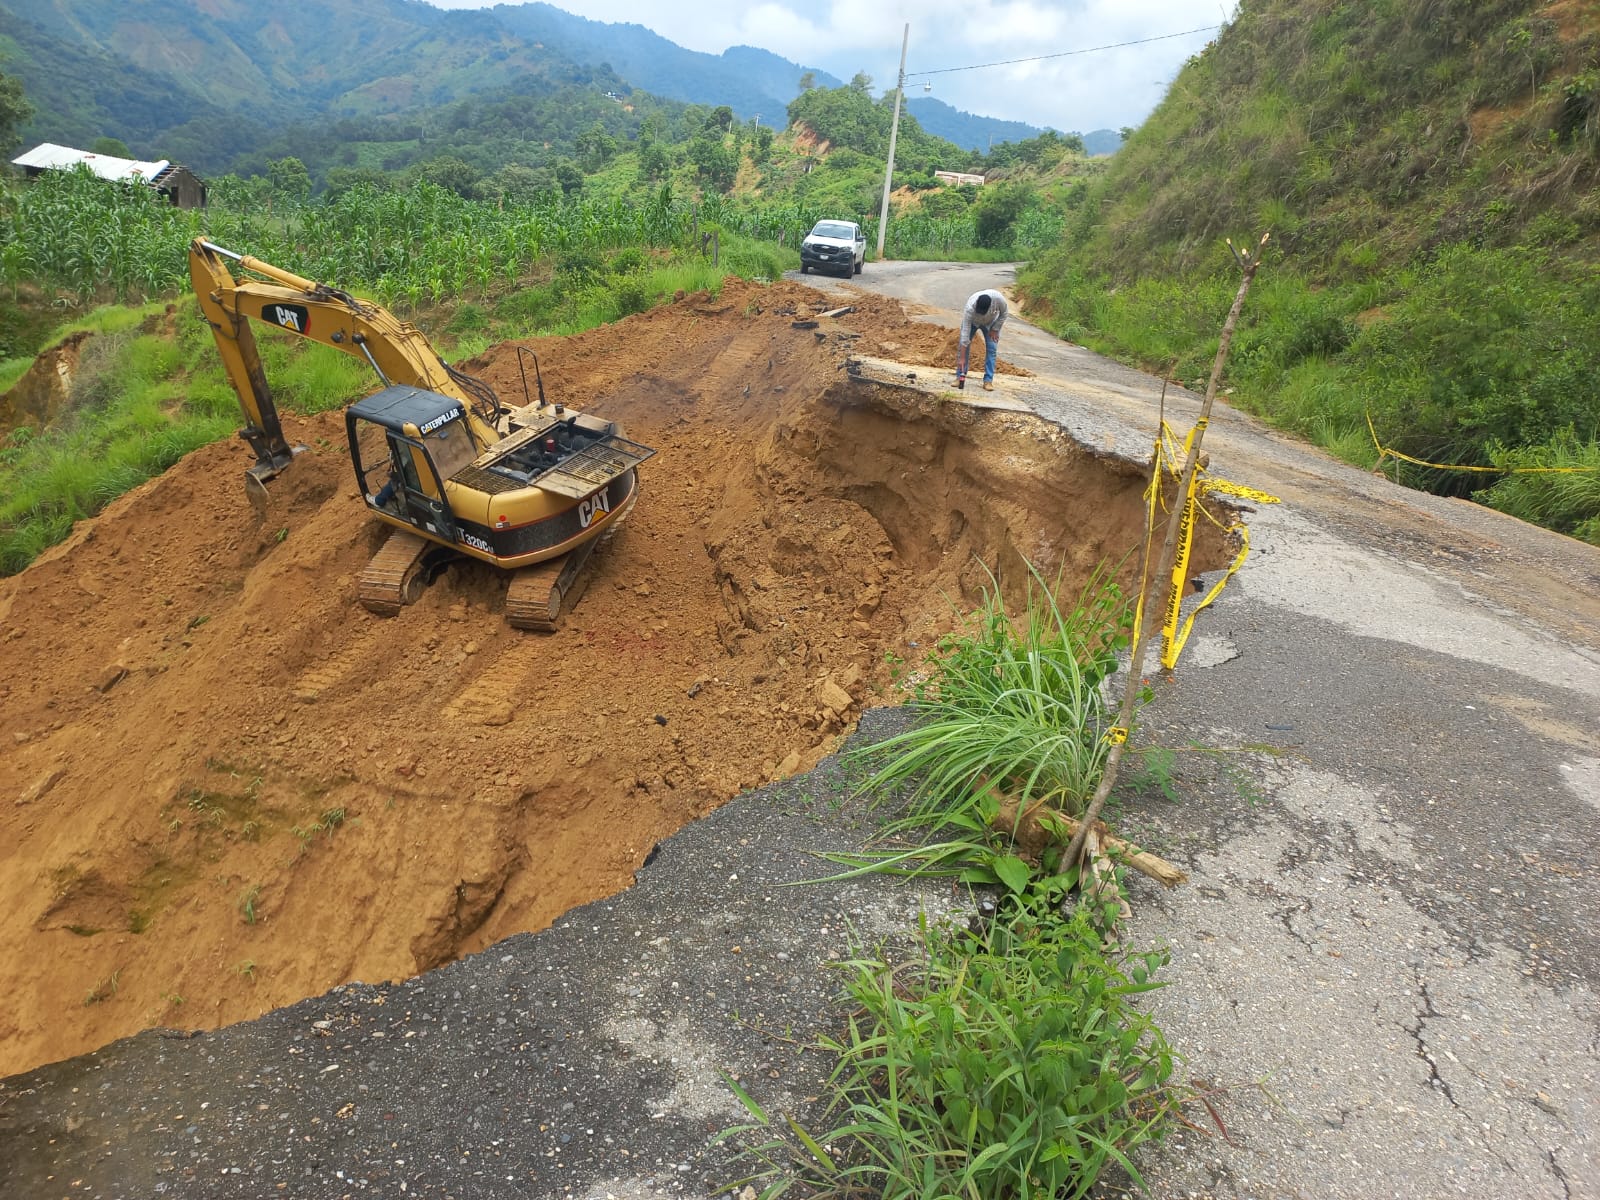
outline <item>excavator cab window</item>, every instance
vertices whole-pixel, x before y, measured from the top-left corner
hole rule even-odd
[[[479,452],[470,435],[470,430],[464,417],[458,417],[429,432],[422,440],[440,478],[449,479],[473,462]]]
[[[409,466],[409,447],[391,445],[389,431],[378,423],[368,420],[360,420],[351,423],[351,431],[356,440],[352,448],[358,474],[363,490],[369,495],[378,497],[379,507],[391,507],[399,503],[403,486],[417,487],[417,481],[412,470],[410,480],[405,477],[404,468]]]
[[[346,411],[346,422],[355,469],[370,504],[436,538],[454,545],[457,533],[444,482],[472,465],[482,448],[476,445],[463,400],[406,385],[394,385],[354,403]]]

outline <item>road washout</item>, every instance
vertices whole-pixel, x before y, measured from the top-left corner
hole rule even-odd
[[[385,533],[356,495],[339,413],[285,420],[288,436],[311,447],[272,487],[268,519],[259,522],[242,492],[248,452],[237,440],[207,446],[119,500],[0,588],[0,709],[8,745],[0,770],[0,991],[14,999],[0,1015],[0,1077],[83,1052],[149,1027],[210,1028],[253,1017],[351,980],[373,982],[418,974],[627,887],[653,845],[748,787],[811,769],[853,726],[863,707],[897,702],[890,659],[913,662],[977,600],[992,568],[1017,581],[1024,555],[1072,594],[1101,562],[1122,563],[1138,541],[1145,480],[1140,465],[1086,453],[1058,429],[1027,414],[970,407],[934,386],[895,388],[850,379],[851,354],[883,356],[947,381],[956,334],[908,318],[895,301],[858,293],[838,318],[820,315],[841,301],[801,285],[729,282],[715,299],[702,293],[569,339],[533,339],[550,397],[619,421],[628,435],[655,448],[634,514],[602,553],[588,589],[555,636],[517,633],[500,616],[506,578],[477,563],[455,564],[400,616],[382,619],[359,607],[356,578]],[[463,365],[520,403],[516,345],[506,343]],[[1225,561],[1224,534],[1200,522],[1196,570]]]

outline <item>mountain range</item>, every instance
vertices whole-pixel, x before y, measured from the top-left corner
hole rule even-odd
[[[639,25],[596,22],[538,2],[471,10],[442,10],[416,0],[178,0],[0,0],[0,69],[20,77],[37,114],[23,131],[25,139],[86,146],[102,135],[121,139],[136,157],[181,160],[208,174],[236,168],[261,146],[298,127],[324,138],[333,123],[358,123],[362,140],[374,138],[374,122],[432,125],[427,114],[472,98],[539,97],[614,123],[604,106],[638,91],[673,102],[731,107],[738,116],[782,128],[785,110],[807,76],[819,87],[841,86],[835,77],[754,47],[738,46],[715,55],[685,49]],[[1034,136],[1042,131],[1027,124],[965,114],[933,97],[908,100],[923,129],[971,150]],[[568,138],[556,135],[553,149],[565,152]],[[1105,146],[1106,130],[1085,137]]]

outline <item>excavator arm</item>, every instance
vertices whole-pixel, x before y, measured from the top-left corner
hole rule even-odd
[[[239,397],[247,424],[240,434],[256,454],[257,462],[247,470],[247,486],[262,485],[286,468],[299,448],[287,444],[249,322],[260,321],[334,348],[369,363],[385,385],[406,384],[462,400],[480,446],[490,445],[498,436],[493,427],[501,406],[486,385],[453,369],[439,357],[421,331],[384,310],[331,287],[304,278],[250,256],[236,254],[199,237],[190,244],[190,273],[201,311],[212,330],[228,377]],[[236,278],[228,263],[229,258],[260,278]]]

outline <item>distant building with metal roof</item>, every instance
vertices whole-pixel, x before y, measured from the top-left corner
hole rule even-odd
[[[204,182],[185,167],[166,160],[140,161],[75,149],[50,143],[43,143],[12,160],[13,165],[21,167],[30,178],[46,170],[69,169],[82,165],[99,177],[112,182],[138,182],[148,184],[163,194],[175,205],[182,208],[205,207],[206,189]]]

